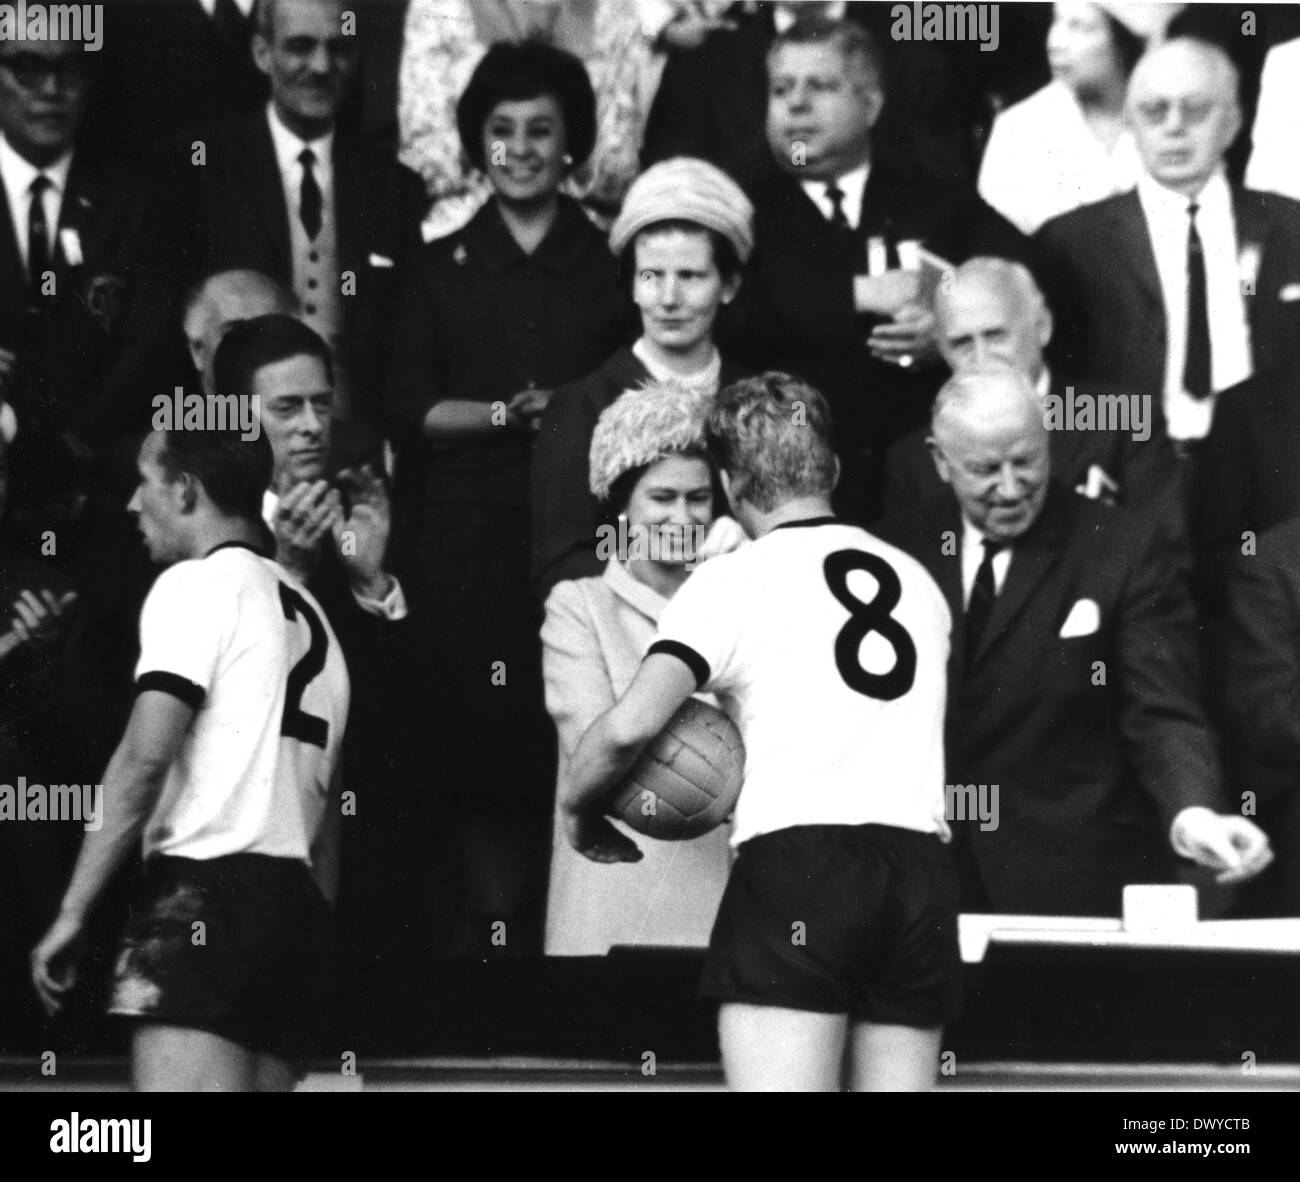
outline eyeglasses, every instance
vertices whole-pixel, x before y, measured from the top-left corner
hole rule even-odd
[[[90,66],[81,53],[55,58],[48,58],[37,54],[23,53],[0,58],[0,63],[14,78],[23,89],[33,91],[41,89],[50,79],[54,79],[60,89],[74,89],[85,84],[90,74]]]
[[[1157,99],[1138,102],[1134,107],[1139,121],[1146,125],[1154,127],[1163,126],[1167,121],[1171,110],[1178,110],[1182,122],[1190,126],[1194,126],[1204,123],[1215,110],[1217,103],[1213,98],[1188,98],[1179,100]]]

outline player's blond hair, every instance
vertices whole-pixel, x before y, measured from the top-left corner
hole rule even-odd
[[[732,500],[746,500],[765,513],[788,501],[808,496],[830,496],[839,472],[832,444],[832,424],[829,406],[820,391],[784,373],[770,372],[732,384],[719,392],[707,421],[706,438],[717,465],[730,476]]]

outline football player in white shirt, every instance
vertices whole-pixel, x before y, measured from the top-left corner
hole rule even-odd
[[[262,500],[272,472],[272,451],[264,435],[246,442],[237,431],[176,431],[151,433],[139,451],[139,483],[130,504],[153,561],[166,566],[143,605],[136,699],[125,733],[104,775],[101,830],[87,834],[58,917],[32,955],[33,983],[48,1012],[56,1012],[73,986],[87,917],[117,869],[142,841],[144,860],[118,960],[109,1012],[133,1017],[132,1070],[138,1090],[288,1090],[297,1064],[310,1050],[328,1002],[328,904],[312,873],[332,892],[331,852],[339,810],[335,772],[348,709],[349,681],[336,638],[315,599],[263,554]]]
[[[755,542],[700,568],[663,612],[657,637],[627,692],[586,733],[574,755],[565,819],[571,845],[596,861],[634,859],[636,846],[602,817],[601,800],[691,693],[713,691],[741,731],[746,749],[744,785],[735,811],[733,840],[738,852],[713,931],[700,993],[720,1000],[719,1033],[728,1082],[734,1089],[838,1090],[846,1061],[854,1090],[904,1090],[933,1084],[943,1023],[954,1017],[960,1001],[956,874],[945,843],[943,727],[951,618],[941,592],[918,562],[863,530],[833,517],[829,499],[840,469],[830,446],[829,411],[821,394],[783,374],[768,373],[720,391],[707,430],[735,516]]]

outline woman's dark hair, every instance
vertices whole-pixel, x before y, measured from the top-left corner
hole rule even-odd
[[[594,148],[596,133],[596,100],[588,73],[581,60],[567,52],[534,40],[520,43],[500,42],[493,45],[480,61],[457,105],[457,125],[464,153],[478,170],[486,171],[482,130],[493,109],[501,102],[530,100],[546,95],[555,98],[562,112],[568,153],[576,167],[585,163]]]
[[[732,242],[721,233],[692,221],[680,219],[671,219],[652,223],[637,231],[622,252],[618,261],[621,280],[630,292],[636,271],[636,244],[646,235],[660,233],[666,230],[680,230],[690,233],[704,233],[711,241],[713,261],[724,281],[729,282],[742,276],[743,266]]]
[[[1131,74],[1137,62],[1144,54],[1147,46],[1143,38],[1133,32],[1104,10],[1102,14],[1108,27],[1112,44],[1123,76],[1127,79]]]
[[[660,461],[656,460],[649,464],[644,464],[627,470],[614,480],[610,487],[609,498],[605,505],[608,521],[612,523],[627,510],[633,492],[642,478],[653,464]],[[675,457],[699,459],[705,461],[709,468],[713,499],[714,517],[725,514],[727,502],[716,466],[706,446],[701,445],[668,454]],[[668,458],[667,454],[658,459]]]
[[[245,439],[238,430],[168,430],[163,433],[163,446],[158,455],[158,464],[172,482],[185,473],[195,478],[205,489],[214,506],[224,514],[253,522],[261,522],[264,494],[270,483],[273,470],[273,451],[263,432],[251,439]]]

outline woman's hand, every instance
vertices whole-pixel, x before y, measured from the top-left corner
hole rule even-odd
[[[694,558],[694,564],[698,564],[720,555],[734,551],[747,541],[748,537],[743,528],[733,518],[723,515],[714,520],[703,543],[697,548]]]

